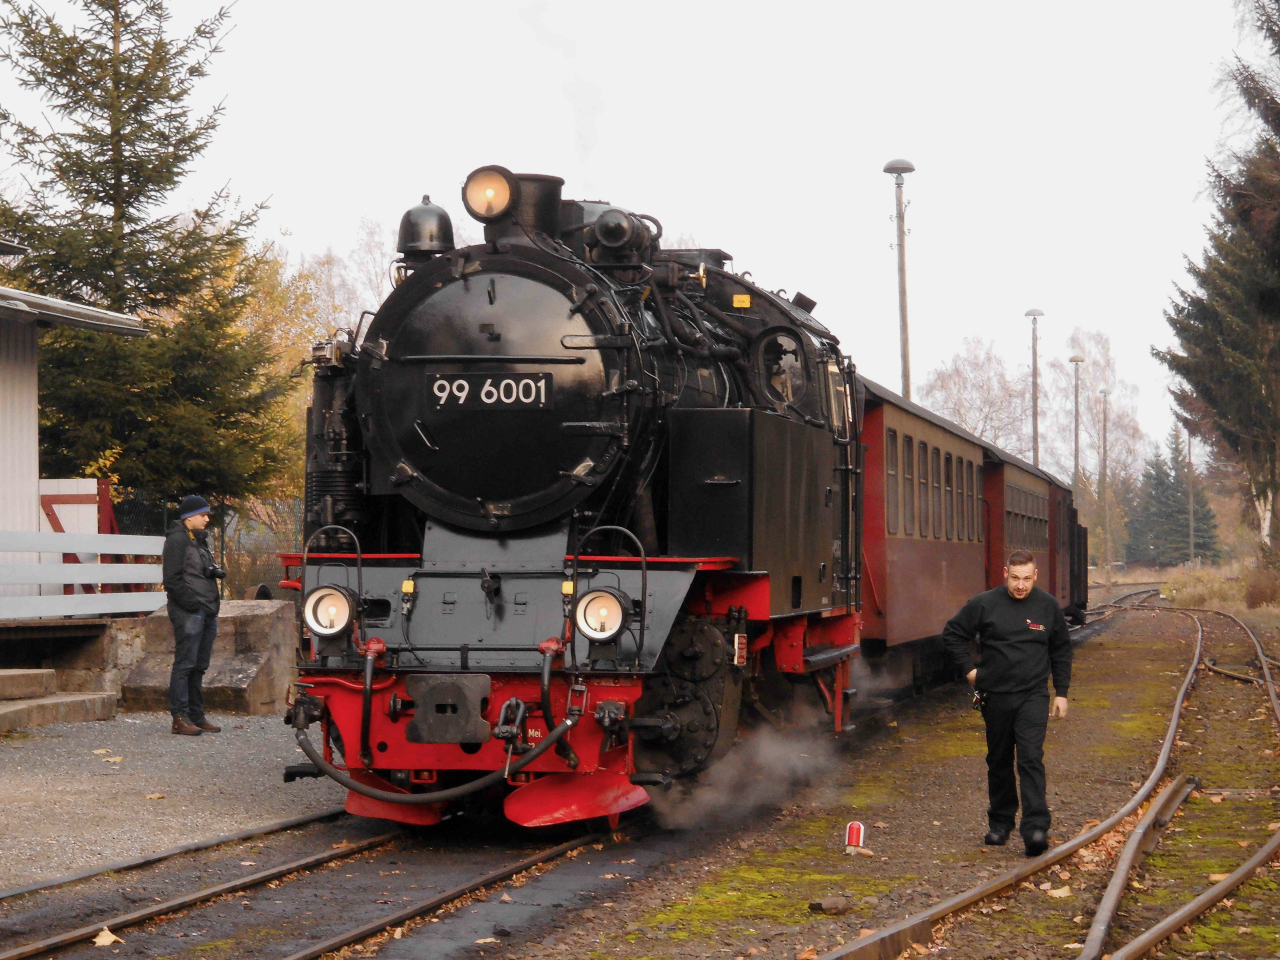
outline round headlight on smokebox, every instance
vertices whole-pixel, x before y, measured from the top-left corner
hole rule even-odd
[[[462,188],[462,198],[468,213],[481,222],[489,222],[500,218],[516,205],[519,199],[519,183],[512,172],[501,166],[492,165],[479,168],[467,176]]]
[[[632,601],[623,592],[610,588],[598,588],[588,592],[579,599],[575,612],[575,620],[578,631],[592,643],[605,643],[616,639],[628,626],[632,613]]]
[[[350,591],[342,587],[329,585],[318,587],[309,593],[303,603],[303,618],[306,625],[314,635],[322,637],[332,637],[340,634],[350,627],[355,617],[357,599]]]

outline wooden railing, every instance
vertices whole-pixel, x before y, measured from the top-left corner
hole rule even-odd
[[[156,536],[0,531],[0,554],[28,555],[29,562],[0,563],[0,585],[81,585],[87,592],[37,596],[0,596],[0,620],[27,619],[78,615],[87,616],[152,612],[165,604],[165,594],[156,587],[162,583],[162,564],[154,562],[144,562],[142,558],[160,557],[165,538]],[[65,560],[77,554],[97,554],[99,562],[39,563],[41,553],[61,554]]]

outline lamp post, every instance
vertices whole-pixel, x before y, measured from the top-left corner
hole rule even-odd
[[[1079,355],[1073,355],[1070,360],[1074,367],[1074,385],[1073,389],[1074,411],[1074,443],[1072,492],[1078,495],[1079,479],[1080,474],[1079,459],[1080,448],[1079,441],[1079,398],[1080,376],[1080,365],[1084,362],[1085,358]]]
[[[1032,323],[1032,401],[1033,465],[1038,468],[1039,464],[1038,417],[1038,333],[1037,324],[1038,318],[1044,315],[1043,311],[1034,308],[1026,311],[1025,316],[1031,319]]]
[[[906,280],[904,198],[903,200],[904,175],[915,170],[914,165],[909,161],[900,158],[889,161],[883,168],[884,172],[893,175],[895,184],[897,241],[898,283],[900,322],[900,337],[902,394],[905,399],[911,400],[911,393]]]
[[[1109,512],[1107,507],[1108,427],[1109,409],[1108,402],[1109,390],[1104,388],[1099,391],[1103,399],[1102,442],[1102,455],[1099,478],[1099,499],[1102,516],[1104,547],[1104,583],[1111,583],[1111,543],[1109,527]]]
[[[1189,516],[1189,566],[1193,566],[1195,559],[1195,534],[1194,511],[1194,493],[1193,488],[1194,470],[1191,452],[1192,434],[1188,427],[1187,468],[1188,502]]]

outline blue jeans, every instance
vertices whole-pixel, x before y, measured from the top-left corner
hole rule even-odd
[[[203,676],[210,663],[212,650],[217,631],[217,616],[203,611],[191,613],[169,603],[168,614],[174,629],[175,641],[175,653],[168,693],[168,705],[173,718],[186,718],[196,724],[205,722],[202,688]]]

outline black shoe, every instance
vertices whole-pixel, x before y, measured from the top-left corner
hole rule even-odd
[[[1044,853],[1048,848],[1048,840],[1046,832],[1042,830],[1034,830],[1024,838],[1027,857],[1035,857]]]
[[[993,828],[984,836],[983,845],[994,846],[1003,846],[1007,841],[1009,837],[1010,831],[1006,830],[1001,831]]]

